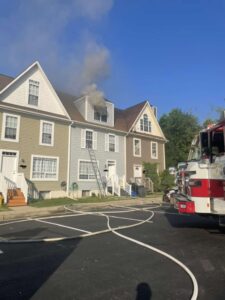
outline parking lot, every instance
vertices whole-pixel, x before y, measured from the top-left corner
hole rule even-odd
[[[191,297],[201,299],[224,299],[225,289],[224,285],[225,267],[224,252],[225,236],[214,220],[204,218],[178,215],[175,210],[166,205],[161,206],[152,204],[147,205],[126,207],[111,206],[97,211],[78,211],[72,206],[68,207],[66,214],[32,219],[30,218],[0,223],[0,251],[1,285],[0,289],[1,299],[139,299],[191,299]]]

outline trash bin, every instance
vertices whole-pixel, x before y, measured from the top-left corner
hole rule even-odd
[[[144,186],[142,185],[141,185],[137,187],[137,192],[139,197],[145,197],[146,195],[146,191]]]

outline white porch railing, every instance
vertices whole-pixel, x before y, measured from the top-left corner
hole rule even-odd
[[[24,173],[17,173],[16,176],[16,184],[18,188],[20,188],[24,195],[26,203],[27,203],[28,191],[28,185],[25,178]]]
[[[7,192],[10,188],[10,190],[15,190],[18,188],[20,188],[24,195],[25,199],[26,203],[27,202],[28,192],[28,186],[25,178],[23,173],[18,173],[14,174],[15,181],[13,181],[5,176],[1,173],[0,174],[0,191],[2,194],[4,198],[4,202],[6,205],[7,201]]]
[[[4,198],[4,204],[8,203],[7,202],[7,193],[8,189],[13,190],[15,190],[17,188],[16,183],[11,180],[3,175],[4,174],[0,174],[0,191],[2,194]]]
[[[126,182],[126,179],[125,174],[124,176],[120,178],[120,187],[123,188],[124,191],[131,196],[131,194],[132,186]]]
[[[115,174],[107,178],[107,187],[111,187],[112,191],[112,195],[116,194],[117,196],[121,196],[121,189],[122,189],[128,193],[130,196],[131,194],[131,185],[126,182],[126,180],[125,176],[120,177],[119,178],[117,174]]]

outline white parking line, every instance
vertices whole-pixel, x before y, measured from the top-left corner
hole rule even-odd
[[[61,227],[64,228],[65,228],[78,231],[86,233],[92,233],[89,231],[84,230],[77,228],[73,227],[60,224],[46,221],[39,219],[29,219],[32,220],[39,222],[48,224]]]
[[[143,220],[131,218],[121,217],[115,216],[111,216],[111,215],[108,217],[112,218],[121,219],[135,221],[140,221],[138,222],[142,221],[143,221]],[[153,223],[153,221],[148,221],[145,223]]]

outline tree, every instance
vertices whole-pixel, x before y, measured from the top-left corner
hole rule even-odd
[[[173,166],[177,166],[177,162],[186,161],[192,140],[195,135],[199,132],[200,128],[197,118],[193,115],[189,113],[185,113],[178,109],[173,109],[169,114],[165,114],[160,118],[159,123],[168,141],[166,144],[166,161],[167,167]]]

